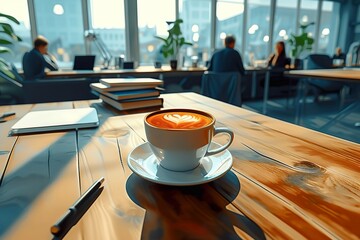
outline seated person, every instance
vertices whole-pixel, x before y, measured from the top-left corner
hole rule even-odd
[[[268,62],[268,67],[274,68],[278,68],[283,69],[289,64],[288,62],[288,58],[286,57],[285,46],[285,45],[283,41],[278,41],[275,46],[275,51],[274,53],[270,55]]]
[[[238,51],[234,49],[236,40],[234,36],[228,35],[230,36],[226,36],[224,43],[226,47],[214,53],[211,59],[209,64],[208,71],[221,72],[229,72],[236,71],[240,72],[241,76],[245,74],[245,70],[244,68],[242,59]]]
[[[24,73],[24,79],[29,80],[40,79],[45,77],[45,69],[48,69],[52,71],[58,70],[58,66],[54,57],[48,53],[48,42],[46,38],[39,36],[34,41],[34,48],[30,51],[25,53],[23,57],[22,64],[23,69]]]
[[[335,55],[334,53],[332,60],[333,58],[333,64],[338,65],[345,65],[346,58],[346,54],[341,51],[343,50],[339,47],[337,47],[335,51]],[[339,60],[341,61],[336,61]]]
[[[268,60],[268,66],[271,70],[270,75],[270,86],[280,86],[288,84],[288,80],[283,78],[283,72],[286,67],[290,64],[289,62],[289,58],[286,57],[285,44],[283,41],[277,41],[275,45],[275,49],[274,53],[271,54]],[[261,86],[264,86],[264,81],[265,80],[261,81]]]

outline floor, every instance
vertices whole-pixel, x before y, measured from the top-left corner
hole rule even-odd
[[[309,97],[304,105],[304,110],[301,116],[300,121],[296,124],[321,132],[360,144],[360,104],[351,104],[355,101],[347,101],[344,106],[340,108],[337,96],[328,96],[316,102]],[[283,98],[271,98],[267,107],[267,115],[279,119],[289,122],[295,123],[295,106],[293,97],[289,99]],[[263,101],[259,100],[248,100],[243,103],[243,107],[257,112],[261,113]],[[335,122],[334,119],[340,110],[344,110],[346,107],[350,109],[347,114],[339,118]]]

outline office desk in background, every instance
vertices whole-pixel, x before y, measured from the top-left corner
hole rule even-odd
[[[360,184],[360,145],[294,125],[205,97],[194,93],[163,94],[165,108],[187,107],[208,111],[216,117],[218,126],[227,126],[234,130],[235,138],[229,150],[233,158],[233,165],[230,171],[222,177],[210,183],[185,187],[167,186],[149,182],[134,174],[127,165],[127,157],[134,148],[146,141],[143,120],[146,113],[128,114],[118,112],[97,100],[89,101],[64,102],[29,105],[0,106],[0,112],[15,111],[16,115],[0,126],[0,172],[1,176],[0,195],[0,239],[51,239],[50,228],[94,181],[101,177],[105,178],[103,192],[78,223],[69,232],[66,239],[237,239],[353,239],[360,237]],[[10,127],[25,114],[30,111],[49,109],[80,108],[89,106],[96,107],[100,121],[100,128],[7,137]],[[223,141],[223,137],[216,137],[217,142]]]
[[[206,69],[204,68],[186,68],[175,70],[171,70],[171,68],[167,66],[163,66],[163,67],[159,69],[151,66],[145,66],[143,67],[139,67],[135,69],[103,69],[105,70],[96,69],[92,71],[88,70],[75,71],[73,70],[63,70],[47,72],[46,78],[73,78],[77,77],[81,78],[85,77],[90,78],[100,78],[121,77],[125,77],[132,76],[136,77],[145,75],[147,77],[163,78],[166,76],[201,76]]]
[[[305,103],[305,98],[304,93],[307,87],[306,82],[309,79],[313,78],[326,80],[331,81],[340,81],[353,84],[351,89],[353,97],[355,97],[355,101],[344,109],[340,111],[333,119],[322,127],[325,129],[329,127],[339,119],[349,113],[354,109],[360,106],[360,69],[352,68],[338,68],[336,69],[323,69],[301,70],[292,70],[284,73],[285,76],[292,78],[301,79],[298,91],[296,102],[296,108],[295,123],[299,124],[301,121],[302,114]]]
[[[190,68],[179,70],[172,70],[166,66],[161,69],[156,69],[153,67],[140,67],[136,69],[112,69],[102,70],[98,69],[93,71],[87,70],[80,70],[76,71],[72,70],[63,70],[47,72],[46,78],[33,81],[26,81],[22,82],[22,87],[12,86],[18,93],[18,103],[33,103],[78,100],[84,100],[97,99],[98,97],[91,93],[90,83],[94,83],[99,82],[100,78],[150,78],[161,79],[164,83],[163,88],[165,93],[190,91],[195,92],[200,92],[201,79],[204,69],[200,68]]]
[[[164,66],[160,69],[149,66],[143,66],[135,69],[107,69],[103,70],[99,69],[91,70],[79,70],[63,69],[63,70],[47,72],[45,81],[57,80],[58,81],[63,81],[64,85],[72,83],[66,79],[72,79],[76,81],[79,79],[87,79],[89,83],[98,82],[100,78],[120,78],[133,77],[138,78],[143,77],[160,79],[164,81],[164,93],[187,92],[193,92],[200,93],[201,85],[201,78],[203,74],[207,69],[202,67],[192,68],[192,67],[173,70],[168,66]],[[248,89],[250,99],[256,98],[258,86],[261,79],[264,79],[265,81],[262,99],[263,99],[262,113],[267,114],[267,105],[269,96],[270,72],[272,71],[267,68],[254,67],[246,66],[247,75],[251,77],[251,84],[246,84],[252,87]],[[87,96],[90,94],[86,94],[86,99],[92,99],[95,97]],[[64,102],[72,98],[66,97]],[[247,81],[246,77],[241,81]],[[32,98],[31,101],[36,102]],[[78,100],[78,97],[73,99]]]
[[[50,79],[73,78],[87,78],[93,81],[97,81],[101,78],[139,78],[143,77],[148,78],[154,78],[163,80],[164,84],[163,87],[165,90],[163,91],[167,93],[180,92],[191,91],[200,93],[201,79],[202,75],[206,68],[186,68],[175,70],[171,70],[170,66],[163,66],[160,70],[150,66],[145,66],[143,67],[139,67],[135,69],[108,69],[104,70],[84,71],[56,71],[48,72],[46,78],[50,80]]]

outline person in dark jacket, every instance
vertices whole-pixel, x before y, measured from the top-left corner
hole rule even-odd
[[[270,55],[268,62],[268,67],[277,68],[284,68],[289,64],[288,59],[286,56],[285,45],[283,41],[278,41],[275,46],[275,51],[274,53]]]
[[[268,59],[268,66],[271,70],[270,75],[270,86],[285,86],[289,84],[289,80],[283,77],[283,72],[290,64],[290,59],[286,57],[285,44],[283,41],[277,41],[275,45],[275,49],[274,53],[272,53]],[[264,80],[263,79],[259,85],[264,86]]]
[[[25,80],[29,80],[40,79],[45,77],[45,69],[50,69],[48,70],[54,71],[58,70],[58,66],[55,59],[52,55],[48,53],[48,42],[46,38],[39,36],[34,41],[34,48],[30,51],[25,53],[23,57],[22,64],[24,75]]]
[[[224,42],[226,47],[214,53],[210,61],[209,68],[208,66],[208,71],[221,72],[226,72],[239,71],[241,75],[245,75],[245,70],[244,68],[242,59],[238,51],[234,49],[236,40],[234,36],[229,35],[228,37],[227,35]]]

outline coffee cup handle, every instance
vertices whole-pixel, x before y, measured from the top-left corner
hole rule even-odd
[[[210,150],[209,149],[205,155],[206,156],[208,156],[216,154],[221,152],[228,148],[232,142],[234,138],[234,134],[233,131],[227,128],[223,127],[218,127],[220,128],[215,128],[214,132],[214,136],[220,133],[224,133],[228,134],[230,138],[228,142],[220,147],[216,149]]]

